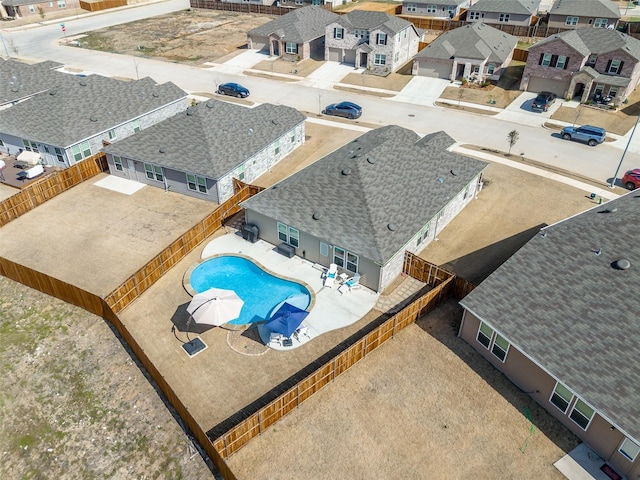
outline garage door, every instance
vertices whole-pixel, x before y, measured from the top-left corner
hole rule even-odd
[[[349,51],[345,51],[345,56],[343,62],[344,63],[350,65],[354,65],[355,67],[356,51],[354,50],[347,50]]]
[[[527,91],[532,92],[536,92],[547,91],[557,94],[561,99],[566,93],[569,85],[568,82],[561,80],[548,79],[539,77],[531,77],[528,84]]]
[[[341,49],[337,48],[329,48],[329,56],[328,61],[341,62],[342,60],[342,53]]]
[[[268,37],[251,37],[251,48],[254,49],[261,51],[265,53],[269,53],[268,41]]]
[[[452,68],[452,64],[438,62],[420,61],[418,68],[418,75],[421,76],[429,77],[446,79],[450,79]]]

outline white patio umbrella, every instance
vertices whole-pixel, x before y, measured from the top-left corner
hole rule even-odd
[[[219,326],[224,324],[239,317],[244,302],[233,290],[229,290],[216,288],[211,288],[194,296],[186,309],[196,323]]]

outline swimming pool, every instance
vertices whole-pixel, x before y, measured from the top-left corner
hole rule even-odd
[[[304,285],[274,275],[265,271],[249,259],[243,257],[226,255],[216,257],[206,260],[193,269],[189,278],[189,282],[193,290],[200,293],[212,287],[233,290],[244,302],[240,317],[228,323],[240,325],[258,322],[267,319],[280,304],[289,299],[299,308],[306,309],[311,301],[311,293]]]

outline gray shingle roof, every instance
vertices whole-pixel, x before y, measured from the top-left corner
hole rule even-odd
[[[252,109],[233,104],[215,100],[208,100],[170,118],[104,148],[106,152],[145,162],[150,162],[180,171],[193,173],[214,179],[218,179],[277,140],[305,120],[305,116],[291,107],[263,104]],[[158,152],[161,147],[165,153]]]
[[[547,236],[537,235],[460,302],[462,305],[493,326],[516,346],[603,414],[636,439],[640,440],[640,301],[640,193],[631,192],[626,195],[546,228]],[[628,259],[632,266],[627,270],[612,269],[612,263],[622,258]]]
[[[374,30],[384,26],[393,32],[397,33],[414,24],[395,16],[383,12],[359,10],[355,10],[341,16],[338,22],[346,27],[354,29]]]
[[[325,29],[326,25],[336,20],[340,15],[318,6],[307,6],[305,7],[296,9],[261,26],[255,28],[249,31],[248,35],[252,37],[260,36],[265,37],[275,33],[280,37],[285,36],[286,41],[298,43],[305,43],[325,35]]]
[[[67,147],[155,110],[170,103],[186,98],[187,94],[173,83],[169,82],[159,85],[149,78],[145,78],[135,81],[123,81],[97,75],[91,75],[84,78],[69,76],[74,81],[62,83],[47,92],[38,94],[4,111],[0,117],[0,131],[23,138],[62,147]]]
[[[487,59],[492,62],[504,63],[517,44],[518,38],[503,32],[481,22],[471,24],[448,31],[444,33],[417,54],[414,58],[448,59],[452,57],[460,57],[483,60]]]
[[[62,82],[71,81],[75,78],[71,75],[56,71],[54,70],[63,66],[57,62],[49,61],[42,62],[35,64],[29,64],[11,59],[6,60],[0,59],[0,105],[23,99],[37,93],[42,92]]]
[[[583,27],[567,31],[548,37],[534,45],[531,49],[538,49],[539,47],[560,39],[585,56],[592,54],[600,55],[618,50],[624,51],[635,59],[640,60],[640,40],[634,38],[618,31],[614,30],[599,28]]]
[[[501,13],[520,14],[533,15],[537,13],[541,0],[480,0],[468,9],[468,11],[490,12]]]
[[[403,5],[410,4],[427,5],[450,6],[454,5],[458,6],[464,3],[469,0],[403,0]]]
[[[486,167],[486,163],[443,150],[442,146],[452,140],[440,135],[433,136],[432,142],[419,142],[419,136],[415,132],[396,126],[387,126],[366,133],[316,162],[248,200],[243,202],[243,206],[293,226],[312,235],[366,257],[382,265],[389,260],[456,195]],[[389,223],[397,226],[395,231],[388,229]],[[320,215],[319,219],[314,219],[313,214]]]
[[[619,19],[621,16],[618,6],[610,0],[556,0],[549,12],[550,15],[571,15],[604,18],[614,18]]]

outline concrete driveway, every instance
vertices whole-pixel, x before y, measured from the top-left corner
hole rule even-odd
[[[394,96],[390,100],[401,102],[433,107],[435,102],[441,95],[445,88],[452,85],[450,80],[415,76],[409,82],[398,95]]]
[[[216,64],[212,65],[211,69],[217,72],[236,75],[242,75],[245,70],[250,69],[254,66],[263,61],[273,61],[278,59],[278,57],[270,57],[269,55],[257,50],[248,50],[240,54],[236,55],[220,64]]]
[[[361,69],[356,70],[353,65],[342,64],[335,62],[325,62],[322,66],[314,71],[303,80],[297,83],[300,85],[316,88],[328,89],[332,89],[334,84],[338,83],[350,73],[361,73],[365,70]]]
[[[494,117],[516,123],[536,126],[541,124],[550,119],[553,114],[562,106],[572,106],[572,103],[577,105],[577,102],[567,102],[559,98],[554,102],[547,112],[536,112],[531,109],[531,102],[537,96],[537,92],[523,92],[509,105]]]

